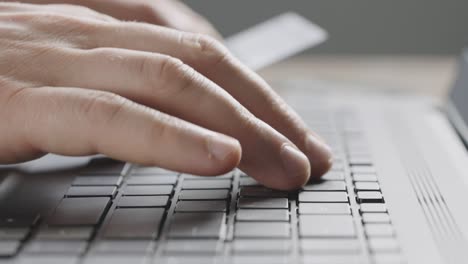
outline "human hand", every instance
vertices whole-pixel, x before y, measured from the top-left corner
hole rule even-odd
[[[176,0],[87,0],[21,0],[21,2],[39,4],[69,4],[85,6],[94,10],[108,15],[120,20],[127,21],[131,21],[144,22],[164,26],[183,31],[195,33],[199,33],[209,35],[219,40],[223,38],[208,20],[194,11],[189,7],[180,1]],[[9,0],[13,2],[18,0]]]
[[[268,187],[287,190],[301,187],[310,177],[318,177],[331,167],[331,155],[329,149],[273,91],[260,77],[237,61],[219,42],[205,35],[189,33],[143,23],[123,22],[80,6],[64,5],[32,5],[13,3],[0,3],[0,136],[0,162],[7,163],[29,160],[50,152],[65,155],[87,155],[99,153],[118,159],[141,164],[158,166],[191,174],[216,175],[229,171],[238,165],[244,171]]]

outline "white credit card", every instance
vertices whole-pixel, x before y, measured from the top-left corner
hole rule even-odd
[[[289,57],[319,44],[326,40],[328,35],[325,30],[303,17],[293,12],[287,12],[270,19],[241,32],[226,38],[225,44],[234,55],[253,70],[257,70]]]

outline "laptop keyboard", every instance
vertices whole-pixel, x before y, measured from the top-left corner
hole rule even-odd
[[[22,263],[97,263],[180,263],[374,263],[405,263],[385,201],[367,142],[357,116],[348,111],[342,110],[332,114],[316,112],[316,118],[307,120],[330,144],[334,150],[336,158],[332,170],[325,175],[321,181],[308,184],[301,191],[289,192],[273,190],[261,186],[252,178],[237,170],[218,177],[202,177],[174,172],[154,167],[143,167],[105,159],[95,159],[79,173],[51,215],[38,217],[33,215],[21,218],[0,219],[0,262],[20,259]]]

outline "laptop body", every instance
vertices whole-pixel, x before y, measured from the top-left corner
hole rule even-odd
[[[214,178],[189,175],[153,167],[143,167],[101,157],[71,159],[51,156],[28,165],[2,169],[0,175],[0,263],[464,263],[467,258],[468,216],[466,203],[468,199],[468,157],[466,148],[468,112],[468,51],[462,55],[458,76],[446,104],[416,96],[351,93],[347,94],[311,90],[307,87],[291,87],[281,90],[284,97],[300,114],[308,124],[328,141],[334,150],[335,162],[332,170],[324,176],[323,181],[310,183],[301,190],[288,193],[264,188],[239,170]]]

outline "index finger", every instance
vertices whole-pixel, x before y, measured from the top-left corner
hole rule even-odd
[[[107,46],[162,53],[163,53],[180,59],[216,83],[228,92],[258,118],[264,121],[291,140],[308,158],[311,165],[311,177],[317,178],[330,169],[332,162],[332,157],[330,148],[312,132],[292,108],[285,103],[262,78],[245,66],[235,58],[217,41],[207,36],[181,32],[165,28],[134,23],[126,23],[121,25],[122,30],[113,30],[113,35],[109,35],[107,29],[101,32],[97,41],[98,46]]]

